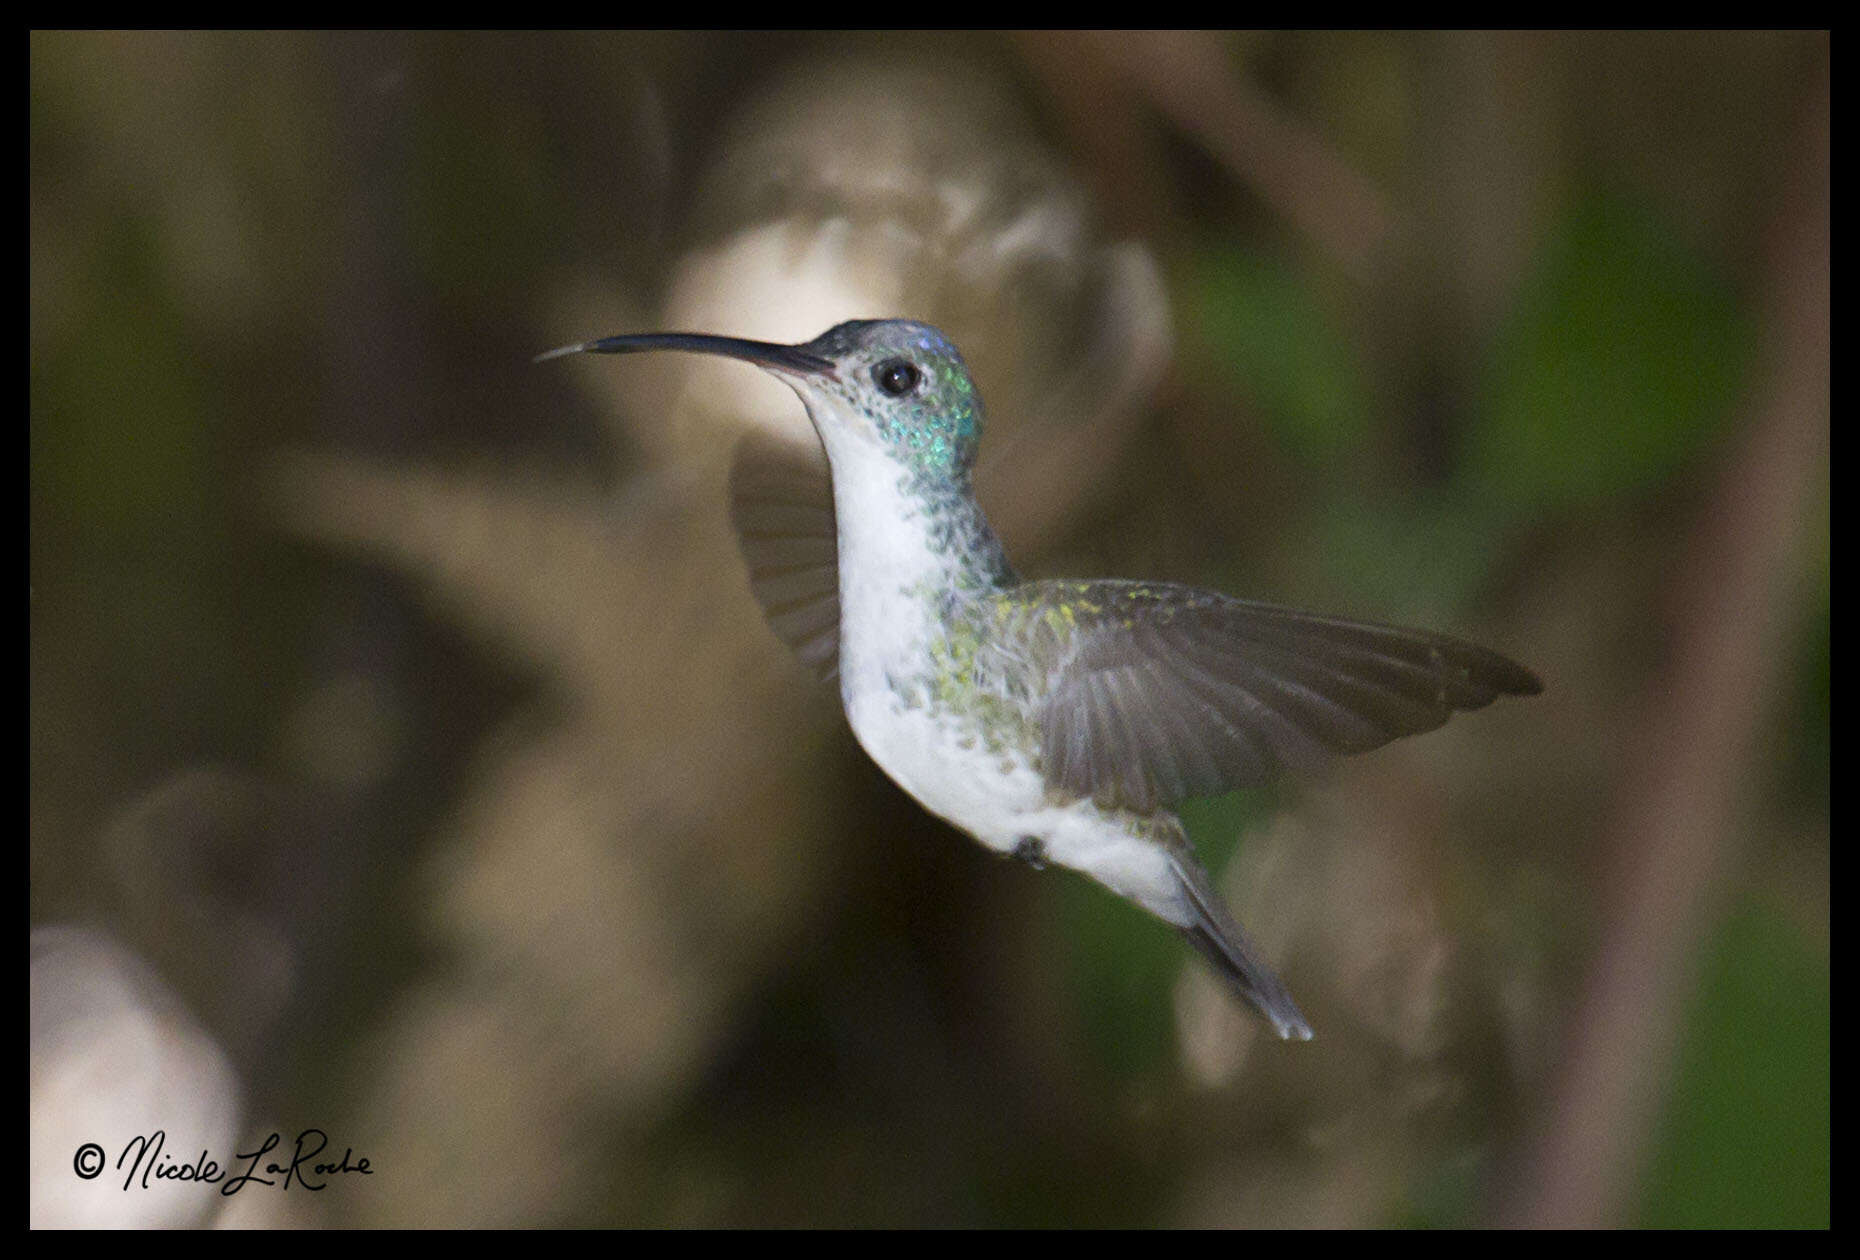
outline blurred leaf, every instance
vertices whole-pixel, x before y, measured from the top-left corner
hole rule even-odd
[[[1825,816],[1831,795],[1831,583],[1828,523],[1824,514],[1817,528],[1817,548],[1795,640],[1789,704],[1779,707],[1775,720],[1780,724],[1773,746],[1780,752],[1777,767],[1781,788],[1793,808]]]
[[[1184,287],[1188,312],[1187,349],[1251,400],[1277,443],[1293,454],[1314,462],[1328,459],[1362,438],[1369,423],[1369,409],[1350,339],[1337,328],[1304,274],[1270,255],[1235,249],[1207,250],[1196,258]]]
[[[1476,1147],[1443,1154],[1418,1166],[1405,1203],[1400,1206],[1390,1224],[1397,1227],[1415,1229],[1443,1229],[1466,1228],[1476,1220],[1490,1170],[1484,1153]]]
[[[553,148],[539,121],[529,113],[510,108],[485,118],[460,117],[421,99],[414,115],[409,171],[407,247],[425,279],[448,300],[474,309],[499,306],[552,256],[553,243],[566,235],[569,216],[562,204],[548,157]]]
[[[1576,208],[1544,248],[1489,358],[1485,423],[1467,430],[1469,474],[1506,497],[1550,508],[1649,488],[1669,476],[1706,440],[1734,403],[1747,356],[1748,330],[1729,286],[1686,244],[1636,205],[1598,197]]]
[[[1826,1227],[1830,1222],[1831,1070],[1831,975],[1829,966],[1787,916],[1763,904],[1745,903],[1723,925],[1705,963],[1660,1142],[1647,1180],[1640,1224],[1655,1227]]]
[[[1436,622],[1443,611],[1468,606],[1504,553],[1512,522],[1498,501],[1484,495],[1447,493],[1380,503],[1348,496],[1325,500],[1306,529],[1287,541],[1299,550],[1296,571],[1321,584],[1296,593],[1296,600],[1311,601],[1344,615],[1423,624]],[[1333,607],[1346,594],[1361,606]]]
[[[1238,851],[1242,836],[1250,829],[1264,825],[1275,813],[1280,803],[1281,788],[1274,786],[1260,788],[1189,800],[1182,803],[1178,812],[1193,844],[1204,865],[1217,877]]]
[[[69,301],[82,303],[84,336],[48,348],[30,364],[29,393],[34,526],[107,550],[124,535],[135,537],[153,526],[193,521],[213,492],[203,400],[207,386],[145,221],[127,212],[110,223],[89,253],[88,273],[72,283]]]
[[[1118,1079],[1129,1080],[1157,1071],[1169,1061],[1173,1048],[1173,985],[1189,951],[1179,934],[1152,916],[1081,875],[1065,878],[1060,899],[1061,938],[1068,944],[1069,977],[1086,1045],[1102,1068]]]

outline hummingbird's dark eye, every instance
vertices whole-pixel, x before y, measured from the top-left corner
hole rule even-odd
[[[901,397],[915,389],[921,379],[921,372],[915,365],[904,359],[889,359],[875,366],[873,370],[873,378],[880,389],[887,394]]]

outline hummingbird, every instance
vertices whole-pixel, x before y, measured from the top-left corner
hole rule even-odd
[[[1308,1040],[1312,1028],[1215,889],[1173,808],[1185,799],[1250,787],[1442,725],[1454,711],[1482,708],[1501,695],[1537,695],[1542,685],[1529,670],[1494,652],[1444,635],[1292,610],[1169,582],[1019,579],[974,497],[971,474],[985,423],[981,399],[959,350],[934,326],[892,319],[847,321],[798,346],[683,332],[616,335],[564,346],[536,357],[678,351],[733,358],[759,367],[791,387],[806,408],[820,451],[746,439],[732,474],[732,513],[755,593],[774,631],[825,678],[836,674],[845,715],[859,743],[884,772],[926,809],[1005,857],[1077,870],[1173,926],[1283,1039]]]

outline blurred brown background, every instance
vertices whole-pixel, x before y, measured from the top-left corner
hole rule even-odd
[[[1829,42],[1826,34],[900,34],[36,34],[29,38],[31,1082],[34,1223],[578,1225],[1815,1225],[1829,1221]],[[1264,1037],[1166,928],[1079,878],[1000,862],[921,812],[859,754],[836,707],[761,624],[725,526],[723,471],[744,426],[805,424],[793,396],[740,365],[661,360],[529,363],[537,350],[606,333],[675,327],[799,341],[846,317],[931,320],[965,349],[990,412],[979,490],[1025,574],[1156,577],[1465,636],[1532,665],[1547,690],[1352,762],[1326,780],[1197,804],[1194,838],[1319,1032],[1309,1046]],[[320,1193],[81,1180],[72,1151],[164,1127],[180,1160],[316,1125],[375,1166]]]

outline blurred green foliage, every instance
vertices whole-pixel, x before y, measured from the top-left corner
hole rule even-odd
[[[1619,494],[1652,490],[1692,458],[1741,399],[1742,376],[1749,357],[1749,325],[1731,288],[1679,233],[1631,197],[1601,195],[1582,198],[1555,221],[1486,359],[1485,420],[1464,430],[1469,474],[1484,489],[1535,509],[1578,509]]]
[[[1066,954],[1073,1009],[1077,1012],[1086,1049],[1099,1067],[1115,1079],[1131,1080],[1166,1069],[1175,1047],[1172,1023],[1173,983],[1185,961],[1180,936],[1138,908],[1110,898],[1102,888],[1081,877],[1066,872],[1064,892],[1059,895],[1061,928],[1070,943]]]
[[[1640,1224],[1657,1228],[1827,1228],[1831,1222],[1831,969],[1824,945],[1810,940],[1797,919],[1761,897],[1746,897],[1724,918],[1705,953],[1661,1135],[1646,1179]]]
[[[1321,467],[1367,439],[1372,417],[1354,344],[1330,314],[1313,285],[1312,274],[1276,255],[1224,244],[1194,254],[1185,270],[1185,290],[1180,297],[1192,341],[1185,348],[1228,389],[1245,397],[1271,436],[1289,455]]]
[[[490,310],[514,291],[521,291],[554,257],[572,218],[561,200],[560,175],[545,122],[529,110],[499,109],[495,96],[469,97],[473,111],[460,116],[451,97],[446,104],[422,94],[415,99],[407,145],[408,171],[407,221],[401,231],[424,284],[439,298],[472,311]]]
[[[71,294],[83,305],[70,316],[84,334],[32,357],[29,374],[31,474],[37,525],[60,544],[106,555],[127,540],[146,538],[149,530],[178,531],[212,511],[212,429],[199,423],[210,389],[145,218],[127,214],[112,219],[85,258],[88,274],[72,278]]]

